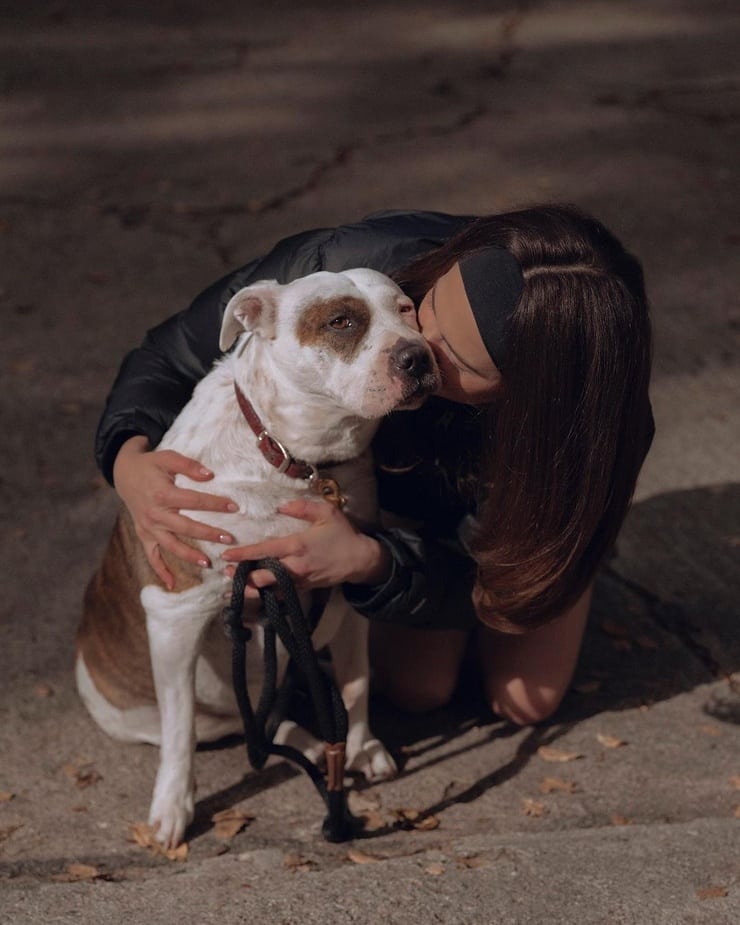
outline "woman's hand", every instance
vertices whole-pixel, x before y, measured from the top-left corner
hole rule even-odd
[[[268,557],[279,559],[291,576],[297,588],[329,587],[346,582],[373,584],[383,582],[390,570],[390,555],[382,544],[358,530],[346,516],[334,505],[323,501],[298,500],[281,506],[278,512],[309,522],[310,526],[302,532],[282,537],[268,539],[259,543],[227,550],[222,557],[225,561],[236,563],[245,559],[252,560]],[[269,570],[257,570],[251,573],[244,597],[252,600],[259,596],[258,589],[275,583],[275,576]],[[229,567],[226,574],[233,575],[234,567]]]
[[[176,487],[174,481],[176,474],[182,474],[193,480],[205,482],[213,478],[213,473],[196,461],[173,451],[150,451],[146,437],[136,435],[123,444],[116,458],[113,471],[114,484],[117,492],[130,513],[138,536],[153,569],[168,589],[174,588],[174,578],[163,561],[162,549],[181,559],[209,568],[210,563],[205,554],[177,537],[183,537],[230,544],[234,542],[233,538],[222,530],[198,522],[180,514],[181,509],[226,512],[236,512],[239,508],[230,499],[196,491]]]

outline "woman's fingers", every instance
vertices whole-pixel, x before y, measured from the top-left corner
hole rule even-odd
[[[205,524],[187,517],[175,511],[167,510],[155,510],[150,513],[149,520],[149,526],[152,531],[166,531],[190,539],[206,541],[228,545],[234,543],[234,538],[228,531]]]
[[[196,460],[172,450],[156,450],[160,463],[166,471],[172,475],[181,474],[198,481],[206,481],[214,477],[214,473],[209,469]]]
[[[177,510],[196,510],[234,513],[238,511],[238,505],[226,497],[175,486],[173,482],[153,493],[153,500],[164,507]]]
[[[305,520],[311,523],[319,523],[327,519],[336,508],[325,501],[319,500],[312,500],[298,499],[293,501],[285,503],[278,508],[279,512],[298,519]]]

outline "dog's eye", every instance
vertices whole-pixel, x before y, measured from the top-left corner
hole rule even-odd
[[[335,330],[344,330],[352,326],[352,322],[350,318],[345,315],[339,315],[329,321],[329,326]]]

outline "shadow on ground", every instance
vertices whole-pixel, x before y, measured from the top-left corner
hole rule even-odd
[[[736,551],[740,505],[740,485],[728,485],[660,495],[634,506],[613,560],[603,569],[596,584],[591,617],[572,688],[551,720],[527,731],[510,759],[470,786],[421,810],[421,818],[438,814],[454,804],[471,802],[518,774],[542,745],[550,746],[584,720],[598,714],[647,706],[678,696],[699,686],[726,679],[727,686],[710,691],[703,711],[717,722],[740,723],[740,684],[730,676],[740,670],[740,632],[736,618]],[[372,728],[393,753],[403,774],[415,774],[497,740],[515,736],[518,728],[493,716],[484,702],[473,672],[467,672],[448,707],[420,716],[398,710],[379,696],[372,703]],[[284,764],[247,776],[199,803],[192,832],[195,837],[212,828],[211,815],[301,773]],[[311,726],[310,708],[299,688],[293,703],[293,715],[307,726]],[[235,761],[247,761],[242,740],[234,737],[214,747],[234,749]],[[489,734],[470,745],[465,736],[472,727],[489,727]],[[352,789],[363,790],[366,782],[357,780]],[[413,769],[404,771],[404,766],[413,760]],[[372,837],[387,834],[387,830],[378,830]]]

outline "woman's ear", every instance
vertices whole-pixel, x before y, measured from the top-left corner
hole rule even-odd
[[[274,279],[258,282],[237,292],[230,300],[225,309],[222,321],[219,344],[221,350],[225,352],[229,350],[237,338],[244,332],[256,333],[268,339],[274,338],[279,285]]]

